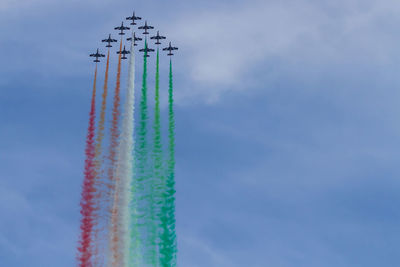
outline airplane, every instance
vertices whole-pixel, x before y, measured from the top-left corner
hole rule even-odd
[[[133,33],[133,38],[134,46],[137,46],[136,41],[141,41],[142,39],[143,38],[136,37],[135,33]],[[129,41],[132,41],[132,37],[126,39]]]
[[[97,58],[103,57],[105,57],[105,55],[99,53],[99,49],[96,50],[98,51],[94,54],[90,54],[90,57],[95,57],[96,59],[93,61],[97,63],[98,62],[99,62],[101,61]]]
[[[155,39],[158,41],[154,44],[158,45],[162,44],[160,42],[161,39],[166,39],[166,37],[162,36],[159,35],[159,31],[157,31],[157,35],[150,38],[151,39]]]
[[[145,30],[143,34],[148,34],[150,33],[146,30],[150,29],[154,29],[154,28],[153,26],[149,26],[147,25],[147,21],[145,21],[145,25],[143,26],[138,27],[138,29],[143,29]]]
[[[124,35],[126,34],[122,31],[131,29],[129,27],[125,27],[123,24],[123,23],[122,21],[121,26],[113,28],[116,30],[120,30],[121,32],[120,31],[119,35]]]
[[[102,42],[106,42],[109,43],[105,46],[108,47],[110,48],[111,46],[112,48],[111,43],[113,42],[117,42],[117,40],[111,38],[111,34],[108,35],[110,36],[106,39],[102,40]]]
[[[122,51],[118,51],[117,54],[122,54],[121,60],[122,59],[127,59],[126,55],[131,53],[129,52],[131,51],[127,51],[124,45],[124,49]]]
[[[129,25],[136,25],[135,20],[141,20],[141,17],[139,17],[135,16],[135,12],[132,13],[134,14],[130,17],[127,17],[126,20],[132,20],[131,24]]]
[[[174,50],[178,50],[178,49],[177,47],[173,47],[171,46],[171,42],[169,42],[169,47],[163,48],[164,51],[168,51],[170,52],[166,55],[170,56],[175,55],[171,52]]]
[[[156,50],[146,47],[145,48],[138,50],[141,52],[147,52],[145,53],[146,57],[150,57],[149,56],[148,52],[153,52]]]

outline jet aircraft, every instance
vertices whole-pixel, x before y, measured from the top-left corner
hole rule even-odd
[[[102,42],[106,42],[109,43],[105,46],[108,47],[110,47],[108,48],[112,47],[111,43],[113,42],[117,42],[117,40],[111,38],[111,34],[108,35],[110,36],[106,39],[102,40]]]
[[[179,49],[177,47],[173,47],[171,46],[171,42],[169,42],[169,46],[165,48],[163,48],[164,51],[168,51],[170,52],[166,55],[170,56],[174,55],[172,52],[172,51],[177,50]]]
[[[160,40],[162,39],[166,39],[166,37],[162,36],[159,35],[159,31],[157,31],[157,35],[156,36],[152,36],[150,39],[155,39],[156,41],[157,42],[154,44],[159,45],[161,44]]]
[[[97,63],[98,62],[99,62],[101,61],[97,58],[103,57],[105,57],[105,55],[104,55],[100,53],[99,54],[99,49],[96,50],[98,51],[94,54],[90,54],[90,57],[95,57],[96,59],[93,61]]]
[[[129,24],[132,25],[136,25],[135,19],[136,20],[141,20],[141,17],[139,17],[135,16],[135,12],[132,13],[134,14],[130,17],[127,17],[126,20],[131,20],[133,21]]]
[[[145,25],[143,26],[138,27],[138,29],[143,29],[145,30],[143,34],[148,34],[150,33],[146,30],[153,29],[155,28],[153,26],[149,26],[147,25],[147,21],[145,21]]]
[[[124,45],[124,49],[122,51],[118,51],[117,54],[122,54],[121,60],[122,59],[127,59],[126,55],[131,53],[129,52],[131,51],[127,51]]]
[[[116,30],[120,30],[121,32],[120,31],[119,35],[125,35],[124,30],[128,30],[131,28],[124,26],[123,22],[122,21],[121,26],[113,28]]]
[[[148,52],[153,52],[156,50],[146,47],[145,48],[138,50],[141,52],[147,52],[145,53],[146,57],[150,57],[149,56]]]
[[[136,41],[141,41],[142,39],[143,38],[136,37],[135,33],[133,33],[133,38],[134,46],[138,46],[137,45]],[[126,39],[129,41],[132,41],[132,37],[130,37]]]

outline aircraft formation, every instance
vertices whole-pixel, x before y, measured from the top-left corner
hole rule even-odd
[[[114,30],[118,30],[118,35],[122,36],[125,35],[125,31],[129,30],[138,24],[135,22],[143,19],[135,15],[135,12],[133,12],[132,16],[126,17],[126,21],[130,21],[130,27],[124,25],[124,22],[122,21],[120,26],[115,27]],[[153,31],[154,27],[149,25],[147,21],[145,21],[144,25],[137,28],[139,30],[143,30],[143,34],[147,41],[147,35],[150,35],[149,29]],[[154,44],[158,46],[162,44],[161,41],[167,38],[161,35],[158,30],[156,35],[150,37],[150,40],[155,40]],[[102,40],[103,43],[106,43],[106,47],[111,48],[113,43],[118,41],[112,38],[110,33],[107,38]],[[168,51],[167,56],[172,56],[175,54],[171,53],[179,48],[172,46],[171,42],[169,42],[169,46],[161,49],[164,51]],[[134,43],[134,46],[138,46],[137,42],[143,40],[143,38],[137,37],[135,32],[133,32],[133,38],[131,37],[127,38],[127,41],[130,41]],[[94,62],[100,62],[100,58],[105,57],[105,55],[100,53],[98,48],[96,53],[90,54],[90,57],[95,57]],[[154,52],[155,50],[147,46],[146,46],[138,51],[145,52],[146,57],[150,57],[149,52]],[[126,50],[125,45],[123,51],[117,51],[117,53],[122,55],[121,59],[127,59],[126,55],[130,54],[130,52]]]
[[[79,243],[77,249],[77,259],[80,267],[101,266],[123,267],[160,266],[176,267],[177,259],[177,238],[175,223],[175,127],[173,70],[172,57],[177,48],[154,27],[134,13],[112,29],[116,32],[107,34],[101,41],[107,53],[102,54],[99,48],[89,55],[95,64],[88,128],[86,139],[84,177],[81,198],[81,219]],[[111,48],[117,46],[118,64],[116,69],[115,90],[109,91],[108,84]],[[98,63],[104,58],[106,63],[104,70],[104,81],[99,112],[97,114],[96,103],[97,91]],[[136,77],[136,53],[144,52],[140,91],[135,85]],[[164,74],[160,68],[160,53],[169,56],[168,82],[159,78]],[[121,61],[128,59],[126,71],[127,78],[125,97],[121,97]],[[168,96],[168,109],[165,119],[160,107],[160,87]],[[148,69],[154,67],[155,79],[148,80]],[[168,123],[167,130],[162,131],[162,120]],[[147,61],[153,51],[154,62]],[[135,101],[135,95],[140,97],[140,101]],[[154,96],[152,104],[148,96]],[[112,92],[114,97],[109,96],[108,92]],[[154,88],[154,94],[148,92]],[[122,98],[125,103],[121,104]]]

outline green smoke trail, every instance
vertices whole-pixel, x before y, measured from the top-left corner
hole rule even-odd
[[[167,172],[166,189],[164,192],[164,201],[161,214],[161,227],[160,258],[161,267],[176,267],[176,257],[177,249],[175,227],[175,155],[175,124],[173,104],[173,86],[172,63],[170,59],[169,82],[169,117],[168,131],[169,145],[167,167]]]
[[[162,228],[161,222],[162,212],[162,207],[164,202],[165,180],[165,174],[163,171],[163,156],[161,138],[161,130],[160,111],[159,74],[159,49],[157,49],[156,67],[155,88],[155,98],[154,119],[154,123],[153,130],[154,128],[153,151],[153,169],[152,167],[153,175],[153,187],[154,189],[153,194],[155,203],[153,203],[153,207],[152,211],[156,214],[152,214],[152,218],[153,224],[152,230],[154,235],[151,237],[155,238],[154,243],[156,243],[157,239],[157,235],[159,238],[159,242],[163,242],[160,235]],[[160,262],[160,259],[157,259],[157,262]]]
[[[157,247],[157,194],[157,180],[156,176],[157,171],[153,167],[155,166],[149,165],[148,174],[148,187],[147,191],[148,205],[147,213],[148,219],[147,227],[148,245],[147,247],[148,257],[147,256],[148,261],[147,263],[151,266],[158,266]],[[153,163],[157,161],[154,156],[156,154],[160,154],[161,149],[154,149],[153,147]],[[154,138],[159,140],[158,143],[161,140],[160,133],[156,133]],[[156,73],[156,88],[159,87],[158,75]],[[158,124],[160,124],[159,119],[158,115]],[[157,112],[155,109],[155,115]],[[155,153],[154,150],[158,150]],[[155,136],[158,135],[158,138]]]
[[[137,133],[136,155],[136,183],[137,189],[136,200],[138,208],[138,216],[140,228],[141,240],[140,242],[143,247],[143,259],[145,266],[156,266],[154,260],[156,256],[154,249],[155,244],[153,244],[152,231],[152,225],[153,223],[151,219],[152,209],[152,187],[151,178],[149,174],[149,169],[148,160],[149,154],[147,140],[148,136],[147,129],[148,116],[147,97],[147,40],[145,40],[145,47],[143,67],[142,87],[141,92],[139,121],[139,125]]]

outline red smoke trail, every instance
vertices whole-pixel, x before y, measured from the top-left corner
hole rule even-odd
[[[107,62],[106,67],[104,84],[103,88],[102,101],[100,115],[98,130],[98,132],[96,140],[96,160],[98,165],[101,165],[101,152],[102,143],[104,136],[105,115],[106,109],[106,105],[108,90],[108,83],[109,63],[110,51],[108,51],[107,58]]]
[[[96,170],[96,179],[95,183],[97,194],[96,192],[94,203],[95,201],[94,225],[95,223],[94,236],[94,262],[95,266],[99,266],[103,260],[104,254],[100,236],[100,232],[104,229],[102,224],[100,220],[102,211],[101,206],[102,199],[104,198],[104,188],[105,182],[102,173],[103,160],[102,159],[102,145],[104,137],[105,121],[106,106],[107,102],[108,86],[109,62],[110,54],[110,50],[108,50],[107,59],[103,89],[100,115],[96,140],[95,154]]]
[[[120,114],[120,87],[121,65],[121,52],[119,54],[118,63],[118,67],[116,85],[114,99],[112,115],[111,136],[110,149],[109,154],[110,166],[108,170],[109,184],[109,201],[111,212],[111,233],[110,246],[112,254],[112,266],[118,266],[121,259],[119,252],[119,245],[118,212],[118,195],[115,191],[116,185],[119,181],[118,180],[119,178],[114,176],[114,172],[117,160],[117,155],[116,150],[118,146],[118,139],[119,135],[118,126],[118,121]],[[121,38],[120,47],[120,52],[122,51],[122,40]]]
[[[80,267],[91,267],[92,265],[91,261],[92,255],[92,233],[94,222],[93,223],[94,203],[94,196],[96,192],[94,185],[96,174],[94,157],[95,159],[95,146],[94,142],[95,130],[95,103],[96,91],[97,69],[97,63],[96,65],[92,96],[88,131],[85,152],[86,157],[85,162],[84,178],[81,202],[80,201],[82,218],[81,221],[81,235],[78,248],[79,254],[78,258]]]

